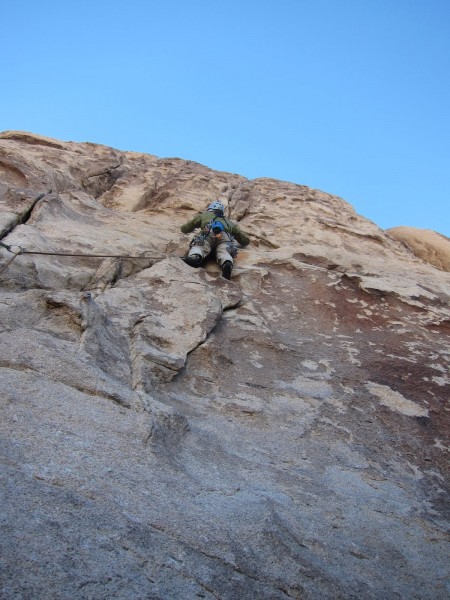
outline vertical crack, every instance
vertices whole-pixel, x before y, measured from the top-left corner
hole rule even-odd
[[[253,185],[253,181],[245,181],[245,182],[238,184],[238,186],[232,193],[229,198],[229,209],[230,217],[233,216],[237,221],[241,221],[246,215],[251,206],[250,195]]]

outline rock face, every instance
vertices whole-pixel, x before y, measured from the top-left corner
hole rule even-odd
[[[440,234],[430,230],[425,230],[408,227],[398,227],[387,230],[390,235],[401,242],[408,248],[418,257],[444,271],[450,272],[450,239]]]
[[[299,185],[267,179],[250,180],[187,161],[119,151],[95,144],[63,142],[23,132],[4,132],[0,139],[1,246],[0,251],[0,375],[2,387],[1,598],[172,599],[443,599],[448,597],[448,416],[450,344],[450,274],[425,262],[398,240],[358,214],[340,198]],[[231,282],[221,278],[214,260],[196,271],[182,262],[190,237],[180,233],[180,226],[215,198],[225,202],[228,216],[252,237],[252,245],[240,251]]]

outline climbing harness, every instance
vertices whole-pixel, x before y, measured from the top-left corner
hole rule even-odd
[[[203,246],[205,243],[206,238],[210,235],[212,227],[213,222],[214,224],[214,219],[211,220],[211,221],[204,226],[200,234],[197,235],[193,238],[192,239],[190,243],[190,249],[194,246]]]
[[[190,243],[190,248],[197,246],[203,246],[207,237],[211,235],[219,242],[222,238],[222,232],[226,233],[229,239],[226,243],[227,250],[234,259],[238,253],[238,246],[233,236],[225,227],[222,222],[214,219],[212,219],[203,229],[201,233],[193,238]],[[226,224],[228,227],[228,220],[224,217],[220,217]]]
[[[215,221],[215,220],[211,222],[211,229],[214,234],[216,238],[221,239],[222,231],[226,233],[229,239],[226,244],[226,247],[229,254],[234,258],[238,255],[238,247],[233,235],[228,231],[220,221]],[[222,217],[228,227],[228,222],[226,218]]]

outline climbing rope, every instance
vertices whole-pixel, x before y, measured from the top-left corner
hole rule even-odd
[[[8,251],[13,253],[13,257],[8,260],[2,267],[0,270],[0,275],[2,274],[5,269],[9,266],[22,251],[20,247],[18,252],[14,252],[8,247],[4,244],[0,242],[0,246],[7,248]]]
[[[14,246],[19,249],[15,252],[12,247],[0,241],[0,246],[5,248],[9,252],[13,254],[13,257],[5,263],[0,270],[0,276],[6,268],[21,254],[23,254],[53,256],[75,257],[90,258],[105,258],[128,259],[163,260],[167,255],[159,256],[143,256],[121,255],[112,255],[92,254],[70,253],[35,251],[26,250],[18,246]]]

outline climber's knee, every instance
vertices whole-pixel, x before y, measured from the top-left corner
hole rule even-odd
[[[198,254],[193,254],[186,257],[183,257],[183,261],[187,264],[193,267],[199,267],[201,264],[202,260],[202,256]]]

